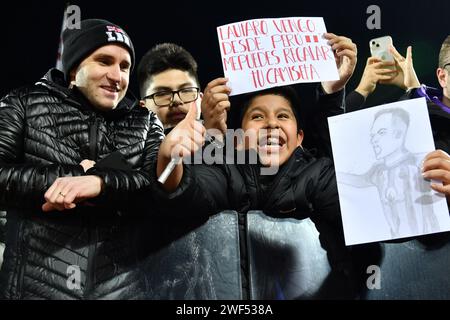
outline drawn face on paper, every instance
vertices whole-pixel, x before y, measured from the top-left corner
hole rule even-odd
[[[252,148],[257,150],[262,164],[266,166],[279,166],[286,162],[298,146],[300,146],[303,139],[303,132],[298,130],[296,118],[289,101],[285,98],[281,96],[272,94],[267,94],[253,98],[244,115],[242,122],[242,128],[244,131],[253,130],[257,137],[256,145],[248,145],[247,148]]]
[[[389,113],[385,113],[377,117],[374,121],[371,130],[371,138],[370,140],[377,160],[382,159],[401,149],[403,145],[406,131],[406,124],[400,121],[394,121],[393,115]]]

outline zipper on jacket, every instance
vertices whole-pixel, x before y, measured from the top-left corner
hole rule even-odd
[[[98,142],[98,136],[99,118],[95,117],[93,122],[90,127],[89,138],[89,146],[90,160],[95,161],[97,161],[98,147],[97,148]]]
[[[17,229],[17,233],[15,234],[17,241],[18,245],[17,246],[18,254],[20,261],[18,265],[19,271],[17,280],[17,287],[16,294],[14,299],[23,299],[23,286],[25,269],[27,266],[27,259],[28,253],[26,247],[26,243],[24,238],[20,237],[20,235],[25,233],[25,222],[21,221]]]
[[[248,261],[247,234],[247,212],[237,212],[238,223],[239,255],[239,269],[241,280],[241,299],[246,300],[250,299],[250,287],[251,289],[250,280],[250,267]]]
[[[95,284],[95,261],[96,249],[98,238],[97,228],[91,228],[96,225],[93,221],[94,217],[90,214],[88,214],[87,219],[87,228],[89,235],[88,261],[87,265],[86,276],[86,288],[84,297],[88,299],[90,294],[91,294]],[[90,160],[97,161],[98,151],[98,136],[99,120],[96,116],[93,122],[90,127],[89,136],[89,152]]]
[[[92,222],[92,217],[88,216],[88,222],[89,238],[90,244],[88,250],[88,259],[86,277],[86,288],[84,298],[90,299],[91,297],[89,296],[93,291],[96,279],[95,278],[95,262],[96,248],[98,240],[98,232],[97,228],[93,229],[91,228]]]
[[[258,204],[263,202],[263,200],[264,194],[261,192],[263,191],[261,186],[260,185],[260,178],[257,171],[259,169],[254,166],[250,166],[250,169],[253,177],[253,181],[255,182],[256,195],[256,199]]]
[[[239,228],[240,257],[241,261],[241,276],[246,277],[246,281],[245,288],[242,282],[242,300],[250,300],[254,299],[252,289],[253,286],[252,281],[252,277],[251,273],[252,269],[250,265],[249,241],[248,226],[248,211],[244,213],[238,212]],[[260,170],[250,164],[249,169],[253,179],[256,183],[255,183],[257,202],[259,203],[262,196],[262,189],[259,185],[259,176],[257,170]],[[251,206],[250,210],[254,209]]]

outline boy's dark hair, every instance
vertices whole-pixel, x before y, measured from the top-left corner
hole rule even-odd
[[[234,112],[230,116],[230,127],[236,129],[241,128],[242,121],[246,111],[252,102],[256,97],[267,95],[275,95],[283,97],[289,101],[297,123],[297,129],[298,131],[302,129],[303,125],[299,112],[300,101],[298,96],[296,92],[292,86],[283,86],[279,87],[275,87],[242,95],[235,98],[235,103],[232,103],[231,112]]]
[[[441,68],[445,67],[443,66],[450,63],[450,34],[444,41],[441,48],[439,56],[439,67]]]
[[[169,69],[175,69],[187,72],[193,77],[198,85],[199,83],[197,71],[197,63],[191,54],[181,46],[171,43],[164,43],[156,45],[152,48],[144,55],[139,64],[137,72],[140,93],[141,97],[146,94],[146,90],[152,77]]]

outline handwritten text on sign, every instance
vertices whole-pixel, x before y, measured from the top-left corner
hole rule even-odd
[[[326,30],[323,18],[296,18],[257,19],[228,24],[217,28],[223,67],[225,76],[229,78],[233,95],[260,90],[266,88],[304,82],[319,82],[339,79],[337,68],[332,50],[322,37]]]

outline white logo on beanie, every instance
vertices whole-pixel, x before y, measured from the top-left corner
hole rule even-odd
[[[107,26],[107,29],[106,33],[108,37],[107,41],[110,42],[121,42],[125,43],[129,48],[130,46],[130,40],[123,30],[115,26]]]

